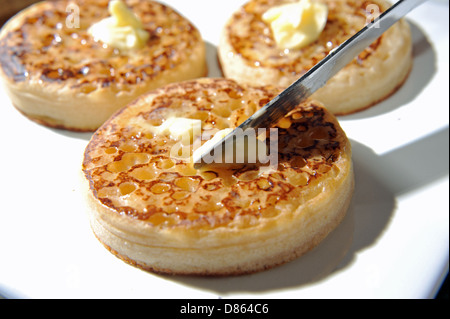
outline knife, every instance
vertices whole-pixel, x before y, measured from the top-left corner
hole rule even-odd
[[[400,0],[368,24],[352,37],[333,50],[323,59],[276,97],[246,120],[237,128],[215,143],[205,148],[199,153],[194,152],[193,158],[194,168],[199,169],[206,165],[211,164],[204,160],[207,156],[210,162],[211,154],[223,154],[222,150],[230,143],[234,143],[244,131],[248,129],[269,128],[281,118],[320,88],[332,77],[372,43],[394,24],[412,10],[428,0]]]

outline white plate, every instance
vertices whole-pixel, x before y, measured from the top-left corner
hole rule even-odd
[[[350,212],[341,226],[318,247],[302,258],[269,271],[237,278],[184,278],[153,275],[131,267],[111,255],[94,237],[89,227],[78,187],[78,177],[82,154],[91,134],[78,134],[44,128],[26,119],[13,108],[4,93],[0,91],[0,136],[4,137],[0,145],[1,190],[0,229],[0,296],[23,298],[316,298],[432,298],[448,271],[449,249],[449,51],[449,2],[432,0],[409,14],[414,40],[414,68],[408,81],[394,96],[369,110],[339,119],[354,146],[354,160],[357,186]],[[220,30],[226,18],[245,1],[167,0],[168,4],[180,11],[198,26],[207,42],[211,77],[220,75],[216,60],[216,46]]]

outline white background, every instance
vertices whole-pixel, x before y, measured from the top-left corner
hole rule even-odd
[[[20,298],[306,298],[432,298],[448,270],[449,240],[449,14],[448,1],[431,0],[409,14],[414,43],[414,68],[405,85],[392,97],[369,110],[339,119],[352,142],[357,186],[349,213],[342,224],[317,248],[298,260],[266,272],[235,278],[199,278],[158,276],[136,269],[115,258],[95,239],[88,224],[84,203],[79,191],[79,174],[82,155],[91,134],[78,134],[50,129],[31,122],[16,111],[0,88],[0,170],[0,296]],[[191,20],[200,30],[207,44],[210,76],[220,76],[216,58],[216,46],[220,31],[226,20],[244,1],[170,0],[166,2]]]

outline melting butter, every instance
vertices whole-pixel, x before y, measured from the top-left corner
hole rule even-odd
[[[137,49],[143,47],[149,38],[149,33],[145,31],[142,23],[134,13],[120,0],[111,0],[109,3],[108,9],[111,16],[100,21],[94,24],[88,29],[88,33],[97,40],[107,44],[112,47],[122,50]]]
[[[197,136],[201,136],[201,127],[202,123],[201,120],[196,119],[192,119],[180,117],[171,117],[166,120],[159,126],[154,128],[154,133],[158,135],[170,135],[171,138],[175,140],[182,141],[186,145],[191,144],[193,139]]]
[[[136,129],[145,133],[149,132],[155,135],[161,135],[168,136],[172,139],[177,141],[181,141],[183,144],[187,145],[191,144],[196,137],[201,136],[201,128],[202,124],[201,120],[174,116],[173,114],[167,114],[166,120],[160,125],[152,125],[145,119],[141,116],[134,118],[130,120],[129,127],[136,130]]]
[[[327,5],[316,0],[299,0],[301,1],[281,5],[274,7],[265,12],[262,17],[263,21],[270,24],[275,40],[280,47],[284,49],[299,49],[308,45],[318,39],[326,24],[328,15],[328,9]]]

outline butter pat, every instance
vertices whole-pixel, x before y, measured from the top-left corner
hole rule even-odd
[[[111,16],[100,21],[94,24],[88,29],[88,33],[95,39],[100,41],[112,47],[122,50],[137,49],[143,47],[149,38],[149,33],[144,30],[142,22],[137,17],[121,0],[111,0],[109,3],[108,9]]]
[[[297,2],[285,4],[271,8],[263,14],[262,18],[264,22],[270,24],[275,40],[280,47],[284,49],[299,49],[308,45],[318,39],[326,24],[328,15],[328,8],[326,4],[313,0],[301,0]]]
[[[164,121],[162,125],[154,128],[154,133],[158,135],[170,135],[171,138],[175,140],[182,141],[183,144],[187,145],[191,144],[194,138],[201,135],[201,120],[178,117],[172,117]]]

